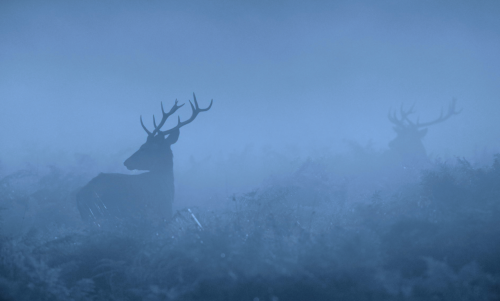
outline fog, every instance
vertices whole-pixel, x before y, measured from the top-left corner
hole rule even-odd
[[[386,200],[402,199],[405,193],[422,202],[439,194],[427,195],[428,191],[447,191],[433,175],[451,171],[439,167],[442,162],[455,166],[457,158],[480,180],[483,171],[493,178],[495,174],[494,154],[500,152],[500,56],[500,1],[346,1],[218,1],[6,1],[0,2],[0,179],[9,184],[7,177],[21,170],[36,170],[38,177],[52,177],[29,188],[22,186],[31,203],[40,183],[60,183],[53,190],[63,195],[74,217],[78,217],[74,198],[76,191],[100,172],[139,174],[124,167],[123,162],[145,142],[147,136],[140,124],[140,115],[148,129],[153,130],[153,115],[161,120],[161,102],[167,111],[178,101],[187,104],[175,113],[184,121],[192,114],[188,104],[195,92],[200,107],[205,108],[213,98],[212,108],[181,129],[178,141],[172,146],[176,191],[173,211],[190,219],[186,208],[201,208],[195,213],[206,227],[223,227],[203,210],[236,210],[252,221],[253,202],[272,199],[269,195],[291,183],[301,182],[304,187],[291,200],[303,205],[299,199],[331,199],[349,204],[365,203],[380,198]],[[387,113],[414,107],[413,121],[427,122],[437,119],[454,98],[459,113],[436,125],[431,125],[422,141],[429,158],[427,177],[420,175],[421,170],[401,171],[407,165],[389,166],[384,156],[391,156],[389,142],[397,137]],[[22,205],[16,214],[4,214],[3,232],[12,234],[11,228],[26,234],[32,226],[40,225],[41,208]],[[313,218],[297,218],[297,223],[310,220],[307,231],[314,232]],[[355,214],[354,207],[341,207],[351,213],[338,213],[343,219]],[[163,129],[176,126],[177,117],[172,115]],[[240,219],[232,215],[221,219],[232,225]],[[290,205],[284,205],[273,211],[276,217]],[[463,215],[448,218],[459,225]],[[428,212],[445,209],[429,204]],[[446,218],[423,214],[433,221]],[[77,175],[73,178],[59,177],[59,173]],[[473,186],[470,196],[484,188]],[[5,195],[1,206],[9,210]],[[465,205],[464,213],[475,211]],[[317,180],[326,174],[329,181]],[[374,247],[362,239],[363,245]]]
[[[213,110],[182,130],[182,135],[174,150],[177,164],[182,164],[190,155],[200,159],[207,154],[227,153],[250,145],[258,149],[266,146],[277,149],[292,145],[306,152],[325,147],[341,149],[345,138],[365,144],[371,141],[377,149],[385,149],[394,134],[386,117],[389,109],[415,104],[421,120],[437,118],[440,109],[456,98],[462,114],[430,129],[424,141],[428,151],[437,155],[468,156],[478,149],[499,147],[497,114],[500,97],[500,38],[499,4],[493,1],[466,2],[384,1],[267,2],[263,1],[178,1],[118,2],[114,1],[75,3],[53,1],[49,3],[3,1],[1,5],[0,48],[1,154],[3,167],[16,168],[27,162],[35,164],[55,164],[63,157],[78,153],[111,158],[113,154],[135,150],[146,138],[138,120],[141,114],[147,125],[152,126],[151,116],[160,114],[160,101],[169,109],[175,99],[186,103],[195,91],[202,106],[214,98]],[[180,111],[181,117],[188,116],[189,108]]]

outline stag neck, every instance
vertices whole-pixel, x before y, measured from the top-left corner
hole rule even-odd
[[[154,168],[149,169],[149,173],[159,176],[163,176],[163,175],[167,176],[173,174],[173,157],[172,160],[168,160],[168,161],[157,164]]]
[[[147,179],[147,182],[152,183],[156,183],[160,185],[169,183],[173,178],[173,173],[172,171],[162,170],[152,170],[154,171],[150,171],[140,174],[139,176],[144,178]]]

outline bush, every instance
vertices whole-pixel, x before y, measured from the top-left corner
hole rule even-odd
[[[216,211],[197,207],[177,211],[170,222],[156,224],[148,220],[136,220],[105,222],[99,225],[85,225],[76,218],[74,203],[70,203],[73,191],[83,182],[80,177],[67,175],[55,169],[42,177],[29,171],[13,174],[1,180],[0,196],[5,204],[27,204],[28,217],[36,226],[19,234],[1,237],[0,258],[0,292],[5,300],[330,300],[497,300],[500,296],[500,229],[498,219],[500,165],[499,156],[489,169],[474,168],[464,160],[458,160],[456,165],[438,165],[422,174],[420,182],[372,191],[371,197],[351,203],[346,196],[348,183],[342,182],[319,161],[310,160],[288,177],[270,180],[251,192],[233,196],[230,207]],[[4,220],[4,228],[13,225]]]

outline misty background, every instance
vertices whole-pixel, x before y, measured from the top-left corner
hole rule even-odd
[[[434,120],[454,97],[463,113],[431,128],[423,141],[429,154],[435,158],[473,157],[479,152],[494,152],[500,149],[498,137],[500,102],[500,4],[496,1],[93,1],[80,2],[60,1],[1,1],[0,9],[0,175],[26,167],[42,168],[49,165],[89,168],[92,172],[127,172],[122,162],[144,143],[146,136],[138,121],[141,114],[147,127],[152,128],[152,115],[161,116],[160,101],[167,111],[175,101],[186,104],[194,91],[202,108],[214,100],[212,109],[181,130],[180,140],[173,146],[176,184],[203,180],[189,178],[189,170],[205,162],[219,167],[219,171],[206,169],[206,177],[226,179],[224,194],[258,184],[264,177],[280,172],[279,165],[271,166],[275,155],[285,156],[293,161],[324,153],[338,153],[346,150],[346,139],[382,151],[388,149],[388,142],[396,136],[387,117],[389,110],[414,104],[421,121]],[[248,180],[227,188],[227,178],[237,173]],[[248,170],[251,165],[233,166],[243,158],[261,165],[259,171]],[[178,111],[183,121],[190,116],[189,105]],[[232,174],[216,174],[221,170],[234,170]],[[175,125],[175,117],[165,127]]]
[[[206,1],[22,1],[0,0],[0,300],[404,300],[421,301],[500,300],[500,81],[500,1],[393,0],[367,1]],[[139,174],[122,165],[147,139],[138,119],[141,115],[149,130],[161,116],[161,102],[168,111],[177,99],[181,104],[193,99],[194,92],[202,109],[213,99],[213,106],[180,131],[179,140],[173,145],[175,196],[171,216],[161,217],[170,207],[172,182],[167,169],[140,176],[106,175],[90,181],[100,173]],[[399,125],[398,141],[389,144],[396,135],[387,113],[414,105],[416,113],[409,118],[423,123],[437,119],[455,98],[460,113],[431,126],[421,142],[411,126]],[[191,111],[187,104],[176,112],[183,121],[190,117]],[[177,117],[172,115],[164,129],[175,126]],[[84,222],[90,211],[94,219]]]

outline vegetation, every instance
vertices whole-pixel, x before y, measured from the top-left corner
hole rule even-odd
[[[254,190],[231,198],[231,204],[224,209],[192,208],[177,211],[172,220],[158,225],[145,219],[108,221],[95,226],[80,222],[74,199],[75,191],[87,181],[82,177],[53,168],[43,175],[30,171],[21,171],[3,178],[0,182],[0,198],[2,206],[9,209],[2,211],[2,235],[0,239],[0,290],[3,300],[496,300],[500,298],[500,155],[493,164],[490,168],[477,168],[460,158],[455,164],[437,163],[406,183],[397,182],[387,173],[383,178],[396,185],[371,185],[362,177],[362,181],[339,177],[331,158],[310,159],[288,177],[270,179]],[[357,193],[363,188],[371,193]]]

